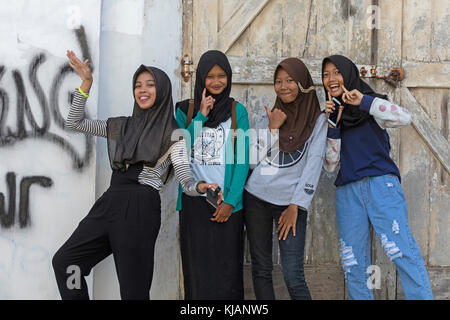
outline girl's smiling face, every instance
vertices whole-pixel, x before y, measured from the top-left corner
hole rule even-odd
[[[213,95],[217,95],[223,92],[227,86],[227,75],[225,71],[218,65],[214,65],[208,73],[205,79],[205,87],[209,93]]]
[[[156,99],[156,87],[155,80],[153,76],[150,72],[143,72],[137,77],[134,89],[134,93],[135,99],[140,108],[144,110],[151,108],[154,104]]]
[[[343,88],[344,84],[344,80],[342,75],[334,64],[329,60],[325,65],[322,76],[323,80],[323,84],[326,90],[330,93],[332,97],[337,97],[341,96],[344,92]]]
[[[280,67],[276,73],[274,85],[274,89],[277,95],[282,101],[284,103],[290,103],[294,101],[297,97],[299,93],[299,88],[297,83],[284,69]]]

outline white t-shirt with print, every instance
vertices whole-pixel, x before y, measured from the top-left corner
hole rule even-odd
[[[215,183],[219,185],[222,190],[224,188],[225,170],[225,145],[231,130],[231,117],[228,120],[221,123],[215,128],[203,127],[200,135],[196,138],[192,147],[190,161],[192,173],[195,181],[203,180],[209,183]],[[206,193],[202,195],[206,197]]]

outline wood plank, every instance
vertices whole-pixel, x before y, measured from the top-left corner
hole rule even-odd
[[[229,50],[234,43],[248,27],[252,22],[270,1],[271,0],[249,0],[244,2],[239,8],[225,24],[218,33],[217,38],[215,45],[215,48],[225,53]],[[213,30],[210,31],[214,32]]]
[[[396,66],[400,66],[402,63],[402,21],[403,5],[403,1],[379,1],[380,12],[382,19],[380,25],[381,30],[378,30],[378,64]]]
[[[242,51],[242,56],[251,57],[277,57],[282,56],[283,38],[283,4],[284,0],[272,0],[267,5],[241,37],[246,40],[246,46],[244,51]],[[233,53],[237,53],[234,49]]]
[[[348,1],[348,16],[347,21],[341,20],[341,24],[347,24],[347,51],[345,55],[350,59],[357,64],[371,64],[370,58],[372,49],[372,35],[373,31],[378,32],[378,29],[372,29],[367,26],[367,22],[369,19],[371,13],[366,12],[371,5],[373,0],[359,0],[357,1]],[[331,53],[334,53],[334,48],[331,48]],[[343,8],[344,4],[342,4]]]
[[[433,266],[439,266],[450,265],[450,247],[447,239],[450,232],[450,212],[448,205],[450,202],[450,186],[448,182],[450,178],[450,174],[446,171],[436,159],[432,159],[430,173],[426,178],[430,185],[430,214],[428,222],[428,226],[429,240],[428,244],[429,256],[429,263]],[[444,138],[448,141],[449,137],[448,122],[449,124],[448,103],[449,90],[445,89],[416,88],[410,90],[413,95],[423,108],[430,118],[434,126],[440,131]]]
[[[408,211],[409,225],[412,233],[419,247],[425,263],[428,263],[428,250],[429,234],[428,229],[430,210],[430,183],[428,179],[431,171],[432,154],[426,144],[417,132],[411,125],[399,130],[401,135],[400,156],[399,167],[401,175],[401,182],[403,191],[408,207]]]
[[[431,17],[432,7],[432,1],[410,0],[405,0],[403,7],[403,52],[402,50],[403,59],[415,61],[431,61],[431,29],[432,21]]]
[[[250,116],[250,110],[248,106],[248,85],[243,84],[239,84],[233,83],[231,92],[230,96],[234,98],[235,100],[239,102],[245,106]]]
[[[431,57],[433,61],[446,61],[450,60],[450,49],[449,42],[450,44],[449,24],[450,8],[448,0],[433,0],[433,6],[431,15],[432,19],[432,27],[431,50]]]
[[[412,114],[413,119],[412,124],[419,134],[424,140],[434,155],[449,173],[450,171],[449,146],[448,142],[436,128],[432,123],[429,117],[407,88],[401,88],[401,105],[407,108]]]
[[[233,81],[237,83],[258,84],[273,84],[273,73],[277,64],[287,57],[246,57],[230,56],[228,57],[233,70]],[[445,88],[450,88],[450,78],[448,75],[450,72],[450,62],[430,63],[408,61],[404,61],[402,66],[405,70],[405,79],[400,83],[406,87],[422,87]],[[315,85],[322,85],[321,70],[322,58],[301,58],[308,68],[313,79]],[[388,70],[394,67],[401,67],[397,64],[387,65],[384,61],[377,65],[379,71]],[[363,65],[367,70],[367,65],[357,64],[359,70]]]
[[[218,8],[218,1],[208,1],[202,0],[200,1],[193,1],[193,49],[192,58],[195,64],[197,63],[201,55],[206,51],[212,49],[216,49],[218,33],[217,31],[218,27],[218,16],[217,12]]]
[[[343,270],[340,265],[330,264],[323,265],[305,265],[305,277],[313,300],[343,300],[345,296],[345,282]]]
[[[450,266],[450,243],[449,239],[450,231],[450,212],[449,208],[450,200],[450,185],[444,182],[450,181],[450,174],[445,171],[442,177],[439,173],[440,165],[436,163],[432,164],[433,174],[431,178],[430,207],[430,215],[428,228],[429,232],[429,241],[428,245],[429,249],[429,264],[435,266]]]
[[[329,1],[312,1],[311,14],[309,21],[309,26],[306,41],[306,49],[303,56],[311,58],[322,57],[332,54],[349,54],[348,21],[350,15],[356,13],[352,10],[351,1],[331,0]]]
[[[219,4],[218,5],[218,17],[219,15],[218,21],[219,23],[217,32],[218,32],[222,29],[224,25],[244,3],[240,0],[217,0]]]
[[[307,262],[315,265],[324,264],[333,264],[340,267],[340,246],[339,235],[336,222],[335,196],[336,188],[334,185],[338,169],[333,173],[329,173],[322,171],[318,184],[317,190],[313,200],[312,205],[309,211],[309,222],[307,232],[312,232],[310,243],[306,243],[306,249],[311,248],[304,251],[309,253]]]
[[[306,45],[307,37],[311,15],[312,0],[301,1],[295,0],[283,0],[282,24],[283,28],[282,33],[282,56],[302,57],[306,49]]]
[[[233,70],[233,81],[237,83],[245,83],[254,85],[257,84],[273,84],[273,77],[275,69],[279,62],[280,62],[287,57],[244,57],[228,56],[229,60]],[[302,60],[308,68],[315,84],[321,84],[321,64],[322,60],[318,59],[307,59],[303,58]]]
[[[313,300],[343,300],[345,295],[345,284],[344,275],[341,267],[334,265],[305,265],[305,278],[310,291],[311,296]],[[273,283],[276,300],[291,300],[283,278],[281,266],[279,265],[274,265],[273,274]],[[251,265],[244,265],[244,300],[254,300],[255,298],[251,273]]]
[[[247,98],[247,104],[246,106],[248,111],[250,126],[254,126],[256,119],[260,116],[265,113],[264,105],[273,106],[275,101],[276,96],[272,85],[269,86],[265,85],[255,85],[251,86],[247,86],[247,92],[246,90]]]
[[[434,299],[439,300],[450,300],[450,266],[444,267],[431,267],[427,268],[428,273],[429,275],[431,288],[433,293]]]
[[[431,63],[421,62],[407,61],[403,61],[402,67],[405,69],[405,78],[402,83],[404,87],[419,87],[442,88],[450,88],[450,62],[441,62]]]
[[[425,264],[429,265],[430,253],[429,247],[430,237],[430,196],[432,187],[430,183],[433,170],[433,156],[428,144],[424,139],[420,139],[421,135],[413,124],[421,121],[417,114],[413,109],[417,109],[425,118],[429,127],[436,129],[423,108],[416,100],[407,88],[399,89],[401,96],[401,105],[406,108],[412,113],[413,121],[412,125],[400,130],[401,136],[400,169],[402,180],[402,187],[408,206],[408,211],[409,225],[412,233],[418,245]],[[405,93],[410,95],[408,102],[404,99]],[[417,103],[414,108],[412,102]]]

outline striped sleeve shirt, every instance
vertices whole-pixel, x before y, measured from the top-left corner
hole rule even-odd
[[[189,164],[189,159],[187,155],[186,145],[184,141],[180,140],[172,146],[170,156],[156,166],[152,168],[144,165],[143,169],[138,178],[139,183],[153,187],[157,190],[161,190],[164,184],[162,178],[172,162],[174,168],[175,174],[185,193],[191,196],[197,196],[202,195],[195,190],[197,184],[193,179]],[[85,106],[87,99],[76,90],[73,99],[66,121],[66,128],[79,132],[107,138],[107,120],[91,120],[85,118]]]

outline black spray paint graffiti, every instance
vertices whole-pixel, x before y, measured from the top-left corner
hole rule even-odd
[[[29,223],[29,198],[30,188],[34,183],[47,188],[52,186],[53,182],[50,178],[41,176],[33,176],[31,177],[25,177],[21,179],[20,186],[19,211],[19,223],[21,228],[26,227]],[[0,223],[3,227],[8,228],[14,225],[15,221],[16,191],[16,174],[12,172],[8,172],[6,177],[9,200],[8,198],[9,205],[7,211],[5,205],[5,196],[0,192]]]
[[[29,66],[28,75],[32,88],[38,99],[40,109],[43,116],[42,123],[38,124],[33,114],[26,91],[22,74],[19,70],[13,69],[12,74],[17,93],[17,108],[16,131],[5,125],[10,103],[8,94],[5,90],[0,88],[0,147],[13,145],[20,141],[31,138],[42,139],[54,143],[69,153],[73,160],[73,165],[74,169],[81,171],[89,162],[92,156],[93,150],[93,137],[89,135],[85,135],[85,141],[84,156],[81,156],[67,140],[60,136],[49,131],[52,117],[58,127],[65,129],[65,121],[60,112],[59,98],[62,84],[66,77],[74,72],[70,66],[66,63],[59,67],[58,71],[53,80],[50,92],[50,98],[48,99],[37,77],[37,72],[39,68],[46,60],[46,56],[43,52],[33,58]],[[82,26],[75,31],[84,59],[91,61],[91,57],[84,29]],[[0,65],[0,82],[5,72],[5,66]],[[69,104],[71,104],[72,94],[68,92],[67,95]],[[25,123],[26,119],[32,130],[26,130]],[[95,70],[92,64],[90,64],[91,70]]]
[[[8,93],[0,87],[0,148],[13,145],[26,139],[40,139],[52,142],[70,154],[73,161],[74,170],[81,171],[88,164],[92,156],[93,148],[93,136],[85,135],[84,155],[82,157],[67,140],[49,131],[52,119],[59,128],[65,129],[65,121],[60,112],[59,99],[63,82],[73,71],[67,63],[60,66],[52,82],[49,100],[37,78],[37,73],[40,66],[46,62],[46,56],[43,52],[33,58],[30,64],[28,72],[28,78],[39,103],[42,115],[42,121],[39,125],[34,116],[27,94],[22,74],[18,69],[11,70],[17,93],[17,107],[16,130],[6,127],[5,123],[10,107],[10,103]],[[29,203],[30,188],[34,184],[46,188],[50,187],[54,184],[51,178],[43,176],[23,177],[20,183],[19,206],[18,214],[20,227],[26,227],[30,222]],[[16,203],[16,173],[8,172],[6,176],[8,199],[8,208],[6,208],[6,202],[4,194],[0,192],[0,226],[8,228],[15,224]],[[75,30],[76,36],[82,51],[83,58],[91,61],[91,57],[84,28],[83,26]],[[0,65],[0,82],[6,70],[5,66]],[[72,99],[72,93],[68,92],[67,96],[69,105]],[[25,124],[27,120],[32,130],[27,130]],[[90,69],[94,71],[94,66],[90,62]]]

